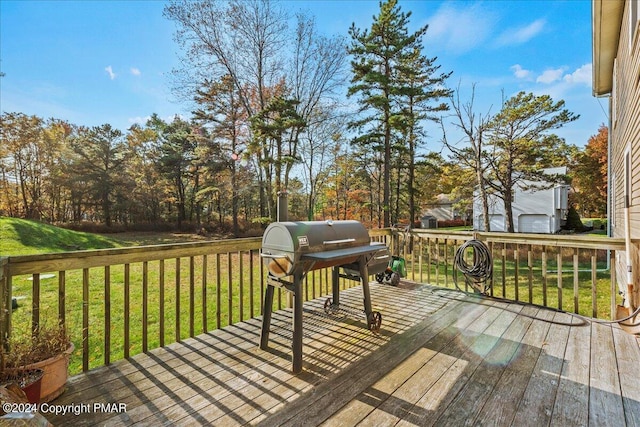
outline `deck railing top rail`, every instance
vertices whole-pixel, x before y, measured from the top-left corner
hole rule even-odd
[[[120,264],[140,262],[202,255],[204,253],[213,254],[240,251],[256,250],[260,248],[261,238],[249,238],[218,240],[203,242],[194,242],[140,246],[135,247],[89,250],[32,255],[14,256],[8,258],[9,268],[9,275],[14,276],[24,274],[29,274],[96,267]]]
[[[411,232],[420,236],[433,238],[464,239],[475,238],[482,241],[488,241],[502,243],[550,246],[606,250],[625,250],[625,240],[622,238],[614,238],[602,236],[551,234],[550,235],[540,234],[518,233],[488,232],[459,231],[415,229]]]
[[[0,258],[0,268],[8,264],[8,275],[32,274],[45,272],[96,267],[125,263],[130,263],[201,255],[205,253],[213,254],[260,249],[261,237],[234,239],[143,246],[55,253],[47,254],[14,256]],[[598,237],[573,235],[546,235],[534,234],[435,230],[415,229],[410,232],[423,237],[466,240],[473,238],[489,242],[531,245],[544,245],[561,247],[625,251],[625,241],[621,238]],[[373,229],[369,231],[372,237],[389,235],[393,232],[388,229]],[[0,270],[0,279],[4,271]]]

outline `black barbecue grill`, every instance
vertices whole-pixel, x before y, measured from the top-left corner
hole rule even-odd
[[[325,268],[333,267],[332,282],[332,299],[328,299],[325,304],[325,310],[328,314],[339,309],[339,277],[361,281],[364,295],[364,311],[369,329],[378,332],[381,322],[381,313],[372,310],[368,279],[369,275],[384,272],[390,258],[388,248],[383,244],[371,243],[368,231],[359,221],[305,221],[303,222],[276,222],[269,225],[263,234],[261,255],[268,269],[267,286],[265,293],[264,310],[260,348],[267,349],[268,345],[274,291],[275,287],[281,287],[293,293],[293,373],[299,373],[302,369],[302,307],[303,301],[302,282],[309,271]],[[339,268],[343,269],[342,275]]]

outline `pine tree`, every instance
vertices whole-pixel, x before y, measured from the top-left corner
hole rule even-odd
[[[347,96],[358,95],[360,117],[350,123],[350,127],[362,132],[352,143],[382,152],[383,182],[382,207],[385,227],[391,226],[391,170],[393,166],[402,167],[399,156],[409,150],[409,164],[415,163],[415,150],[420,120],[426,117],[424,113],[446,109],[444,103],[431,109],[426,106],[429,100],[448,95],[447,91],[438,87],[450,74],[433,77],[438,67],[434,65],[435,58],[427,59],[421,53],[422,49],[421,40],[427,30],[427,26],[422,27],[412,34],[407,30],[411,13],[403,13],[395,0],[380,2],[380,14],[375,17],[370,29],[361,30],[352,25],[349,31],[352,40],[348,51],[353,57],[351,64],[353,76]],[[398,142],[411,137],[408,149],[406,144],[394,143],[394,137]]]

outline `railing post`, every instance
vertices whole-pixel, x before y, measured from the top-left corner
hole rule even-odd
[[[9,259],[6,257],[0,257],[0,351],[8,351],[8,340],[10,336],[11,330],[12,298],[12,291],[11,280],[9,276]]]

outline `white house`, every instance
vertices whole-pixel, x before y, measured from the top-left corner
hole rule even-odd
[[[427,216],[432,216],[441,221],[460,219],[460,216],[457,211],[453,208],[454,203],[447,194],[440,194],[436,196],[436,202],[431,204],[424,205],[425,209],[424,214]]]
[[[557,184],[548,189],[526,190],[519,188],[515,189],[512,203],[514,226],[514,231],[522,233],[558,233],[567,219],[569,186],[562,184]],[[489,201],[490,231],[507,232],[506,217],[503,201],[495,196],[489,195]],[[483,208],[478,192],[474,192],[473,225],[475,230],[484,231]],[[545,169],[546,174],[566,174],[566,167],[561,168]],[[526,182],[528,186],[534,182]]]
[[[616,278],[627,302],[636,307],[640,305],[640,212],[640,0],[592,0],[593,79],[593,93],[596,97],[609,97],[609,151],[608,155],[609,167],[609,223],[611,236],[625,239],[626,251],[616,251]]]

